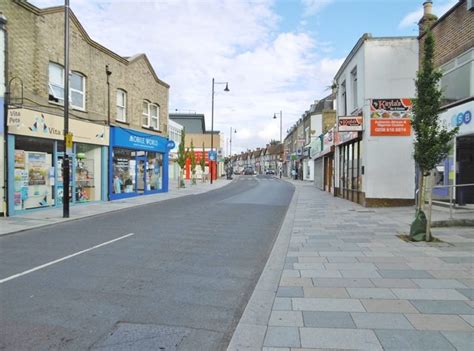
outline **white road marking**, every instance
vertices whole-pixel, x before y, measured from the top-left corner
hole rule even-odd
[[[115,239],[102,243],[81,251],[75,253],[58,259],[36,267],[0,280],[0,284],[14,279],[33,272],[47,267],[60,262],[82,254],[98,248],[126,238],[134,235],[134,233],[130,233]]]

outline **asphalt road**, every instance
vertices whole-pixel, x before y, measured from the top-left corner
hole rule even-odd
[[[79,220],[28,231],[0,238],[0,349],[13,350],[191,350],[224,350],[228,343],[261,273],[285,215],[294,190],[292,185],[275,178],[244,176],[223,188],[199,195],[193,195]]]

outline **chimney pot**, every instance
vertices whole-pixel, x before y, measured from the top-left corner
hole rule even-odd
[[[433,6],[432,0],[428,0],[423,3],[424,12],[424,16],[433,14],[432,13],[432,4]]]

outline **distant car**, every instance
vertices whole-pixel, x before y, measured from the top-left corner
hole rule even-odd
[[[254,172],[252,168],[245,168],[244,171],[244,173],[242,174],[247,175],[254,175]]]
[[[275,175],[275,171],[272,169],[267,169],[265,173],[267,175]]]

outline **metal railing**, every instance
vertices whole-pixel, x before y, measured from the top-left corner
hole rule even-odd
[[[453,207],[455,207],[455,203],[453,201],[453,197],[454,191],[452,190],[456,188],[469,187],[474,187],[474,183],[470,184],[463,184],[443,185],[432,186],[431,191],[434,189],[441,189],[448,188],[449,206],[449,217],[451,221],[453,218]],[[445,205],[446,203],[442,201],[432,200],[432,196],[430,196],[430,200],[429,209],[431,215],[432,208],[432,204],[434,203],[441,204]]]

